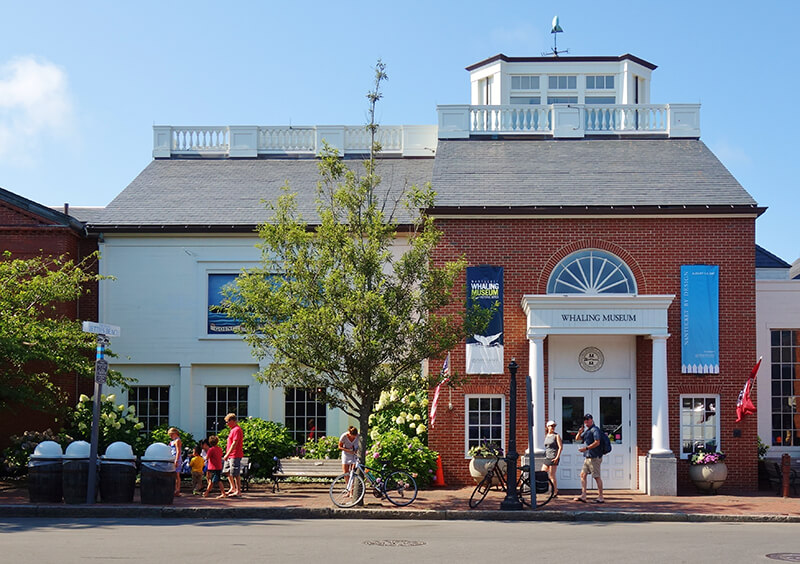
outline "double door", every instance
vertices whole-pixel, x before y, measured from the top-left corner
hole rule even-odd
[[[609,435],[612,445],[612,452],[604,457],[601,467],[604,489],[632,489],[632,429],[630,413],[630,389],[594,389],[590,390],[556,389],[554,393],[554,409],[553,418],[557,424],[557,430],[563,439],[563,450],[557,472],[558,485],[559,489],[580,489],[580,473],[584,458],[583,453],[577,451],[584,443],[574,440],[583,423],[583,416],[588,413],[593,415],[595,424]],[[590,488],[597,487],[592,477],[586,484]]]

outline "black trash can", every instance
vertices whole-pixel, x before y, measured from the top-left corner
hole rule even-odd
[[[141,473],[141,500],[142,504],[159,505],[169,505],[173,503],[176,481],[176,477],[174,458],[168,445],[161,443],[154,443],[147,448],[141,460],[142,464]]]
[[[131,446],[124,442],[118,440],[107,447],[105,456],[101,457],[99,486],[101,501],[108,503],[132,503],[134,495],[137,472],[134,455]]]
[[[68,445],[63,458],[62,473],[62,485],[64,502],[68,504],[85,504],[87,500],[89,464],[89,456],[90,444],[84,441],[76,441]]]

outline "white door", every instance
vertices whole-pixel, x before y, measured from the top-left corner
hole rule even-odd
[[[592,413],[595,424],[608,434],[612,444],[612,452],[604,457],[601,467],[604,489],[632,489],[631,446],[630,391],[626,389],[605,389],[583,390],[555,389],[554,394],[554,419],[564,444],[562,455],[558,468],[557,477],[559,489],[580,489],[580,471],[585,457],[577,450],[583,443],[575,441],[575,436],[582,425],[584,413]],[[590,477],[587,487],[596,488],[594,480]]]

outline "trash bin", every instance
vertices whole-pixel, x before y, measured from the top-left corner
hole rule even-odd
[[[133,501],[137,471],[135,462],[136,458],[130,445],[124,442],[119,441],[113,443],[107,447],[105,455],[101,457],[100,466],[100,478],[99,485],[101,501],[109,503],[129,503]]]
[[[89,458],[90,454],[90,444],[85,441],[75,441],[69,444],[63,456],[62,478],[62,482],[64,502],[68,504],[83,504],[87,502]]]
[[[63,453],[60,445],[53,441],[43,441],[37,445],[30,459],[28,466],[28,487],[30,503],[62,503],[62,459]]]
[[[141,500],[143,504],[162,505],[171,505],[173,501],[175,488],[175,467],[174,458],[168,445],[161,443],[154,443],[147,448],[142,458],[141,481]]]

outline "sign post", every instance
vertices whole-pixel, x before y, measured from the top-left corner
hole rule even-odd
[[[94,386],[93,417],[92,421],[90,455],[88,473],[87,504],[92,504],[96,501],[97,481],[97,462],[99,439],[100,399],[103,384],[107,381],[108,363],[104,356],[105,347],[109,344],[108,336],[121,336],[121,327],[92,322],[84,321],[82,327],[84,332],[97,334],[97,341]]]

